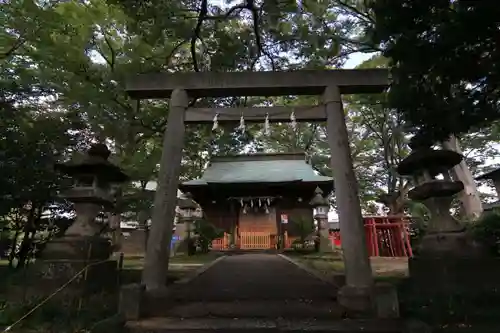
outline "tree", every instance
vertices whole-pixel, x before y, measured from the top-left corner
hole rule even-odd
[[[497,20],[500,10],[493,1],[458,1],[444,0],[429,2],[377,0],[373,2],[373,9],[376,19],[374,34],[376,42],[380,42],[384,47],[384,55],[391,59],[391,72],[394,82],[389,93],[389,104],[400,111],[411,128],[419,133],[420,143],[429,146],[433,143],[447,140],[450,135],[458,135],[489,126],[491,122],[499,119],[500,92],[497,87],[497,78],[500,73],[498,41],[500,34],[497,25]]]
[[[484,1],[480,2],[454,1],[421,2],[405,1],[396,4],[386,0],[378,0],[373,2],[373,8],[377,21],[374,32],[377,42],[384,44],[384,55],[391,59],[390,67],[394,83],[389,93],[389,104],[400,111],[410,129],[417,134],[412,141],[414,145],[430,146],[441,141],[444,147],[461,153],[460,140],[467,140],[468,132],[480,133],[500,117],[499,108],[499,92],[496,88],[496,77],[499,72],[498,62],[499,58],[497,46],[495,42],[500,35],[496,26],[498,10],[491,2]],[[464,162],[452,169],[453,179],[462,181],[466,186],[460,197],[465,214],[472,219],[477,218],[482,211],[481,202],[472,174]],[[438,110],[440,117],[435,117]]]
[[[11,260],[16,256],[20,266],[24,265],[33,246],[33,242],[43,222],[42,215],[48,205],[52,204],[58,194],[59,189],[64,185],[65,178],[57,174],[53,168],[54,164],[64,158],[70,147],[74,147],[78,136],[67,134],[72,121],[62,120],[57,113],[51,114],[44,114],[42,110],[32,110],[29,106],[17,107],[6,103],[2,113],[0,123],[3,133],[0,139],[0,171],[2,175],[0,182],[0,197],[2,198],[0,206],[0,219],[4,219],[4,227],[12,231],[11,236]],[[15,245],[22,234],[23,240],[17,252]],[[30,166],[28,168],[19,166]]]

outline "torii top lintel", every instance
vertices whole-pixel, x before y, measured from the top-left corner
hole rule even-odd
[[[333,85],[338,86],[342,94],[379,93],[385,90],[389,84],[389,73],[387,69],[380,69],[348,69],[326,70],[271,71],[251,72],[217,72],[161,73],[140,74],[129,78],[125,88],[130,97],[137,99],[169,98],[172,91],[177,88],[186,90],[191,97],[219,97],[242,96],[272,96],[295,95],[317,95],[322,94],[326,86]]]

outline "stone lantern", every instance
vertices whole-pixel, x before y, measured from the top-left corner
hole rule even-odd
[[[109,162],[110,151],[105,144],[93,144],[83,159],[62,164],[56,164],[56,169],[73,178],[73,186],[62,194],[63,197],[73,203],[76,214],[75,222],[67,229],[63,237],[53,240],[48,243],[45,253],[52,258],[56,257],[80,259],[107,259],[111,253],[111,245],[110,240],[99,236],[104,227],[96,222],[97,215],[104,210],[112,210],[116,202],[116,196],[119,192],[119,185],[128,180],[128,176],[122,172],[119,167]]]
[[[450,207],[453,196],[463,190],[464,186],[462,182],[445,179],[435,179],[438,174],[447,174],[449,170],[462,161],[463,157],[461,154],[450,150],[437,150],[427,148],[416,150],[401,162],[397,170],[400,175],[405,176],[412,176],[416,186],[409,191],[408,195],[410,199],[421,202],[429,209],[431,215],[427,225],[426,233],[418,247],[419,254],[443,252],[459,251],[462,246],[460,239],[464,237],[464,226],[451,216],[450,211]]]
[[[464,226],[451,215],[450,207],[453,196],[463,190],[464,186],[462,182],[450,180],[448,176],[437,180],[436,175],[443,174],[447,175],[449,169],[460,163],[464,157],[460,154],[450,150],[437,150],[429,148],[421,148],[414,151],[399,164],[397,172],[402,176],[409,175],[413,177],[416,186],[407,193],[410,199],[421,202],[429,209],[430,215],[425,233],[417,247],[413,258],[409,259],[409,268],[410,276],[419,294],[455,292],[459,290],[471,290],[478,278],[473,278],[468,274],[478,274],[482,270],[479,266],[484,254],[483,248],[473,239]],[[491,262],[487,265],[491,266]]]
[[[330,243],[329,237],[328,220],[328,214],[330,207],[330,203],[327,198],[323,197],[323,191],[318,187],[314,191],[315,195],[308,204],[315,209],[315,213],[314,218],[317,222],[318,229],[319,247],[319,252],[332,252],[333,249]]]
[[[192,198],[191,193],[185,193],[184,198],[180,198],[178,206],[181,220],[185,225],[186,232],[187,236],[188,254],[192,254],[194,246],[193,241],[191,236],[192,228],[192,223],[200,216],[196,215],[198,206],[196,202]]]

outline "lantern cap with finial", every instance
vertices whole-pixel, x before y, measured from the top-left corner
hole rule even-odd
[[[327,198],[326,199],[323,195],[323,191],[318,187],[317,186],[314,192],[315,193],[314,197],[311,200],[309,204],[313,207],[328,206],[330,205],[330,203]]]
[[[195,210],[198,208],[198,204],[192,199],[192,194],[189,192],[185,193],[184,193],[183,198],[182,195],[179,199],[178,207],[182,210],[186,210],[190,209],[191,210]]]
[[[111,153],[107,146],[101,143],[93,144],[84,156],[79,158],[75,158],[69,162],[65,163],[56,164],[55,168],[68,175],[77,178],[82,175],[93,175],[100,179],[114,183],[119,183],[127,181],[130,178],[117,166],[108,161],[108,159]]]
[[[188,192],[179,198],[178,205],[180,216],[184,222],[191,222],[196,219],[197,215],[196,216],[196,211],[199,207],[197,203],[192,199],[192,194]]]

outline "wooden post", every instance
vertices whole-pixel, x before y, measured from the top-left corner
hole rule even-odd
[[[149,236],[144,268],[142,278],[145,285],[146,291],[159,290],[165,288],[166,279],[167,275],[172,231],[175,215],[175,210],[177,203],[177,189],[178,189],[185,130],[184,123],[185,112],[188,105],[188,98],[187,93],[183,90],[177,89],[172,92],[171,97],[167,125],[164,136],[162,153],[157,187],[155,195],[151,229]]]
[[[331,154],[331,165],[334,175],[336,196],[342,241],[343,256],[345,267],[346,285],[339,290],[339,302],[347,308],[358,311],[367,311],[371,306],[371,295],[373,283],[372,272],[368,255],[363,220],[358,193],[358,184],[354,171],[343,107],[339,88],[335,86],[330,86],[325,89],[324,96],[325,109],[327,117],[327,133]]]

